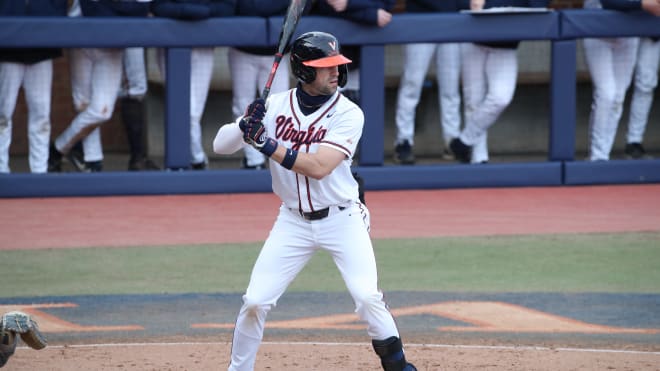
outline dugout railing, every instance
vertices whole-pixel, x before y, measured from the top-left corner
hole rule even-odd
[[[441,188],[640,183],[660,182],[660,160],[615,160],[599,162],[575,161],[577,40],[585,37],[660,36],[660,20],[643,12],[626,13],[603,10],[562,10],[541,13],[476,16],[465,14],[396,14],[386,28],[369,27],[341,19],[309,16],[301,19],[296,34],[311,30],[331,31],[346,45],[361,45],[361,105],[365,112],[365,128],[355,166],[366,180],[367,190]],[[495,163],[484,166],[453,164],[394,166],[384,164],[385,45],[415,42],[458,42],[507,40],[547,40],[551,42],[551,72],[549,88],[549,129],[547,161],[538,162]],[[0,197],[14,197],[220,193],[270,191],[270,177],[267,171],[211,170],[202,172],[178,171],[189,165],[189,128],[175,123],[188,122],[189,102],[189,73],[178,73],[190,69],[190,48],[200,46],[263,46],[276,44],[282,22],[282,17],[263,18],[245,17],[219,18],[193,22],[156,18],[0,18],[0,47],[124,47],[137,46],[165,48],[167,61],[165,99],[165,162],[168,172],[123,172],[47,174],[0,174]]]

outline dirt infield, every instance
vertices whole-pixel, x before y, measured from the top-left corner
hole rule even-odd
[[[605,351],[563,348],[487,346],[455,346],[412,344],[407,346],[406,353],[420,371],[443,370],[470,371],[514,371],[529,370],[546,371],[569,370],[658,370],[660,362],[660,353],[643,353],[631,351]],[[8,370],[51,370],[55,371],[82,370],[171,370],[205,371],[225,369],[229,359],[230,343],[164,343],[157,344],[91,345],[63,347],[50,347],[38,352],[26,348],[19,349],[10,362]],[[382,370],[378,364],[378,360],[368,345],[355,343],[267,343],[262,344],[255,371],[313,371],[340,370],[373,371]]]
[[[373,238],[487,235],[660,231],[660,185],[560,187],[392,192],[368,192],[367,201],[372,214]],[[278,202],[272,194],[24,199],[0,199],[0,249],[34,249],[94,246],[128,246],[261,241],[265,238],[275,216]],[[649,343],[627,342],[625,336],[612,343],[606,333],[589,343],[576,340],[576,335],[569,332],[553,334],[550,328],[541,341],[526,333],[498,333],[462,335],[450,333],[407,339],[406,353],[420,370],[660,370],[660,344],[652,337]],[[95,343],[93,335],[81,337],[79,341],[54,341],[44,350],[36,351],[21,346],[6,366],[7,370],[226,370],[230,351],[230,331],[224,330],[216,336],[192,337],[174,332],[157,338],[143,339],[127,336],[119,340],[101,339]],[[290,332],[283,335],[267,330],[266,341],[260,351],[256,370],[380,370],[377,358],[370,348],[367,336],[356,336],[355,332],[336,330],[332,336]],[[235,227],[248,217],[258,232],[250,234]]]

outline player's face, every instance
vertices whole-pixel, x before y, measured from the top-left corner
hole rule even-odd
[[[316,79],[311,83],[307,87],[306,92],[312,96],[319,95],[331,95],[335,93],[338,87],[338,83],[339,73],[337,65],[332,67],[320,67],[316,68]]]

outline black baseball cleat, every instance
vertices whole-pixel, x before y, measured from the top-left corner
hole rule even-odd
[[[641,143],[637,142],[632,142],[634,143],[630,143],[626,144],[625,149],[625,157],[628,159],[637,159],[650,158],[647,155],[645,150]]]
[[[462,163],[469,163],[470,161],[472,148],[466,144],[461,141],[460,138],[453,138],[450,143],[450,148],[456,160]]]
[[[191,169],[194,170],[206,170],[208,167],[208,163],[205,161],[198,163],[192,163],[191,165]]]
[[[84,154],[81,142],[79,142],[73,146],[65,156],[67,160],[74,168],[78,172],[86,172],[86,170],[84,158]]]
[[[408,140],[404,140],[403,142],[396,145],[395,150],[396,154],[394,158],[397,163],[404,165],[413,165],[415,162],[415,158],[412,147]]]
[[[85,162],[83,172],[93,173],[96,172],[101,172],[103,168],[103,166],[102,161],[91,161],[89,162]]]
[[[55,144],[51,142],[49,146],[48,170],[49,173],[58,172],[62,172],[62,154],[56,149]]]

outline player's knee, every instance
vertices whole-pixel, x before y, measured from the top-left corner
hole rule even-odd
[[[502,110],[508,106],[512,100],[513,96],[513,94],[503,94],[499,95],[490,95],[486,98],[489,105],[499,110]]]
[[[366,292],[362,294],[358,293],[353,293],[353,298],[355,302],[356,306],[356,311],[361,317],[365,317],[362,314],[374,311],[377,308],[384,306],[381,295],[370,294]]]
[[[644,76],[640,73],[639,77],[635,79],[635,89],[643,93],[651,93],[655,90],[658,81],[657,78],[648,74]]]
[[[244,309],[249,315],[259,317],[265,316],[269,312],[272,307],[272,305],[256,298],[245,296],[244,295],[243,302]]]

